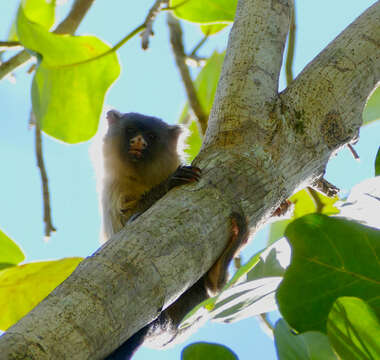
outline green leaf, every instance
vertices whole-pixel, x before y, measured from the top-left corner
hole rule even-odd
[[[337,359],[329,343],[326,335],[319,332],[306,332],[302,334],[295,335],[284,319],[280,319],[276,324],[274,333],[276,348],[279,360],[337,360]]]
[[[45,28],[26,17],[22,8],[18,11],[17,30],[21,41],[26,48],[39,54],[42,59],[35,74],[32,87],[32,96],[33,110],[42,130],[48,134],[60,140],[70,143],[76,143],[90,139],[96,132],[106,91],[119,75],[120,69],[116,54],[111,52],[104,56],[100,56],[108,52],[110,47],[94,36],[80,36],[58,35],[48,32]]]
[[[24,254],[17,244],[12,240],[0,229],[0,270],[8,267],[16,265],[25,260]]]
[[[325,332],[328,314],[335,300],[342,296],[352,296],[359,297],[371,303],[376,313],[380,315],[380,231],[344,219],[332,218],[319,214],[313,214],[297,219],[288,226],[285,234],[292,246],[292,258],[291,263],[284,275],[284,279],[277,292],[277,299],[281,313],[290,325],[299,332],[314,330]]]
[[[0,272],[0,329],[4,331],[15,323],[32,309],[71,274],[82,259],[77,257],[75,258],[66,258],[61,260],[30,263],[5,269]]]
[[[199,23],[213,23],[232,22],[234,18],[237,4],[237,0],[210,0],[206,1],[202,0],[170,0],[170,7],[174,9],[174,14],[178,17],[188,21]]]
[[[363,112],[363,125],[365,125],[369,123],[380,119],[380,87],[376,87],[378,88],[372,93],[365,106]]]
[[[332,308],[328,317],[327,328],[328,336],[335,349],[342,359],[349,360],[355,360],[380,359],[380,322],[373,310],[362,299],[351,297],[342,297],[337,299]]]
[[[316,191],[312,192],[316,197],[316,199],[313,198],[308,190],[304,189],[291,196],[289,199],[294,205],[293,219],[298,218],[305,215],[317,212],[328,215],[339,214],[339,210],[333,205],[340,199],[337,196],[330,198]],[[318,208],[318,204],[319,204],[321,208]]]
[[[284,274],[286,268],[290,262],[291,250],[289,244],[284,238],[277,241],[273,244],[261,252],[259,261],[247,274],[247,280],[254,280],[266,277],[281,276]]]
[[[202,32],[206,35],[213,35],[219,32],[229,25],[230,24],[212,24],[210,25],[200,25],[200,28]]]
[[[55,11],[56,1],[52,0],[23,0],[19,6],[22,6],[27,17],[32,21],[39,24],[48,30],[52,27],[55,21]],[[18,38],[16,26],[16,18],[11,27],[8,37],[8,41],[18,41]]]
[[[281,277],[266,277],[257,280],[249,281],[235,285],[225,290],[218,296],[216,304],[210,314],[214,321],[225,322],[231,323],[260,314],[272,311],[277,310],[275,299],[275,292],[282,279]]]
[[[293,221],[290,219],[286,219],[284,220],[280,220],[275,222],[271,224],[269,230],[269,234],[267,242],[268,245],[272,244],[276,241],[283,237],[286,227]]]
[[[186,152],[188,162],[191,162],[196,156],[199,152],[202,144],[202,139],[197,121],[192,121],[189,127],[188,128],[190,132],[190,134],[186,139],[186,146],[184,151]]]
[[[380,176],[380,145],[376,156],[375,165],[375,176]]]
[[[202,342],[197,342],[199,343],[194,343],[187,346],[182,350],[181,357],[182,360],[206,360],[204,359],[211,360],[236,360],[239,358],[227,347],[222,345],[210,343]]]
[[[214,52],[198,75],[194,83],[198,98],[201,104],[203,110],[207,115],[210,113],[213,103],[217,86],[221,71],[224,59],[224,53]],[[179,121],[180,123],[185,121],[189,114],[189,107],[186,103],[181,113]]]

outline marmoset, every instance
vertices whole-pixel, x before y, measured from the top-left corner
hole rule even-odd
[[[181,165],[183,160],[182,150],[179,141],[183,128],[177,125],[169,125],[157,118],[134,113],[122,114],[114,110],[107,112],[108,129],[103,142],[104,176],[101,197],[104,236],[106,241],[115,233],[121,230],[128,221],[132,221],[151,206],[173,187],[197,181],[201,178],[201,170],[197,167]],[[107,360],[128,360],[142,343],[146,342],[155,347],[164,347],[170,343],[181,338],[188,329],[179,330],[178,326],[185,315],[194,307],[208,297],[211,292],[219,291],[226,281],[228,265],[246,239],[247,233],[245,220],[239,215],[231,214],[232,227],[230,240],[223,253],[207,274],[182,295],[177,301],[162,312],[158,318],[137,332],[109,356]]]

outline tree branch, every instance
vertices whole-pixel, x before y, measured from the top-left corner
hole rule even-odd
[[[373,31],[379,24],[379,2],[363,14],[298,77],[280,98],[276,95],[280,60],[270,60],[275,56],[281,58],[290,16],[289,5],[283,0],[240,0],[233,32],[230,38],[221,80],[218,86],[212,117],[212,123],[207,130],[207,142],[195,162],[202,170],[202,178],[199,183],[174,189],[135,221],[127,226],[94,254],[82,262],[72,275],[26,316],[0,338],[0,352],[5,360],[23,358],[42,360],[52,358],[89,359],[101,359],[143,326],[151,321],[209,269],[227,244],[230,233],[230,216],[234,211],[246,215],[253,232],[271,215],[282,199],[288,197],[297,187],[311,184],[323,171],[328,158],[337,147],[345,143],[346,137],[334,136],[335,144],[320,138],[320,126],[334,101],[326,100],[327,110],[319,105],[319,99],[337,96],[337,88],[344,92],[334,104],[345,115],[340,118],[337,126],[348,128],[359,121],[354,116],[359,112],[350,105],[344,110],[349,98],[361,109],[380,71],[379,48],[380,34]],[[341,55],[349,49],[354,65]],[[338,82],[331,85],[330,75]],[[312,102],[310,93],[319,98]],[[265,33],[268,38],[264,39],[259,31]],[[312,123],[304,114],[317,121]]]
[[[66,17],[57,27],[54,31],[54,33],[59,34],[74,34],[84,17],[94,1],[95,0],[76,0],[73,5],[70,11]],[[32,57],[25,49],[0,65],[0,80],[13,71],[17,68],[25,64]]]
[[[202,134],[205,134],[207,127],[208,118],[202,107],[202,106],[198,98],[197,93],[192,80],[190,74],[188,67],[186,64],[186,57],[184,49],[182,38],[182,30],[179,21],[172,15],[168,12],[167,18],[167,22],[169,27],[170,33],[170,39],[177,66],[180,72],[182,80],[184,84],[188,100],[191,107],[194,113],[197,118],[202,130]]]
[[[289,30],[288,39],[288,43],[285,66],[286,80],[286,82],[288,87],[293,80],[294,79],[293,72],[292,67],[293,69],[293,63],[295,47],[296,22],[295,21],[295,9],[293,5],[291,15],[291,20]]]
[[[282,55],[289,26],[290,6],[287,1],[275,1],[259,0],[243,1],[238,1],[234,23],[230,34],[224,63],[212,110],[209,118],[208,129],[204,141],[203,148],[220,143],[228,143],[234,140],[227,135],[233,130],[242,129],[253,121],[258,128],[264,128],[273,126],[267,115],[272,111],[273,101],[277,98],[279,74],[282,62]],[[215,135],[221,136],[224,138],[214,138]],[[264,110],[262,104],[266,104]]]

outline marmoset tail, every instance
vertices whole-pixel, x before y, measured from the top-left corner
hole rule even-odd
[[[172,188],[199,180],[201,171],[197,167],[180,165],[183,159],[180,138],[182,131],[182,127],[177,125],[169,125],[159,119],[135,113],[122,114],[113,110],[107,113],[108,131],[104,137],[103,148],[104,167],[102,197],[103,230],[106,242],[115,233],[121,230],[128,221],[132,221],[151,206]],[[227,268],[230,261],[246,238],[246,227],[244,219],[232,213],[232,228],[230,242],[223,253],[208,273],[183,294],[176,302],[163,311],[157,319],[137,332],[109,356],[105,359],[124,360],[129,359],[140,345],[144,342],[153,347],[164,347],[182,338],[191,329],[179,330],[178,326],[185,315],[195,306],[207,298],[210,292],[214,292],[220,290],[226,280]]]

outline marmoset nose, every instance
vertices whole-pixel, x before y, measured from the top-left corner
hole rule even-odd
[[[147,147],[147,143],[142,135],[138,135],[134,137],[130,140],[130,146],[135,149],[139,149],[141,150],[146,148]]]

